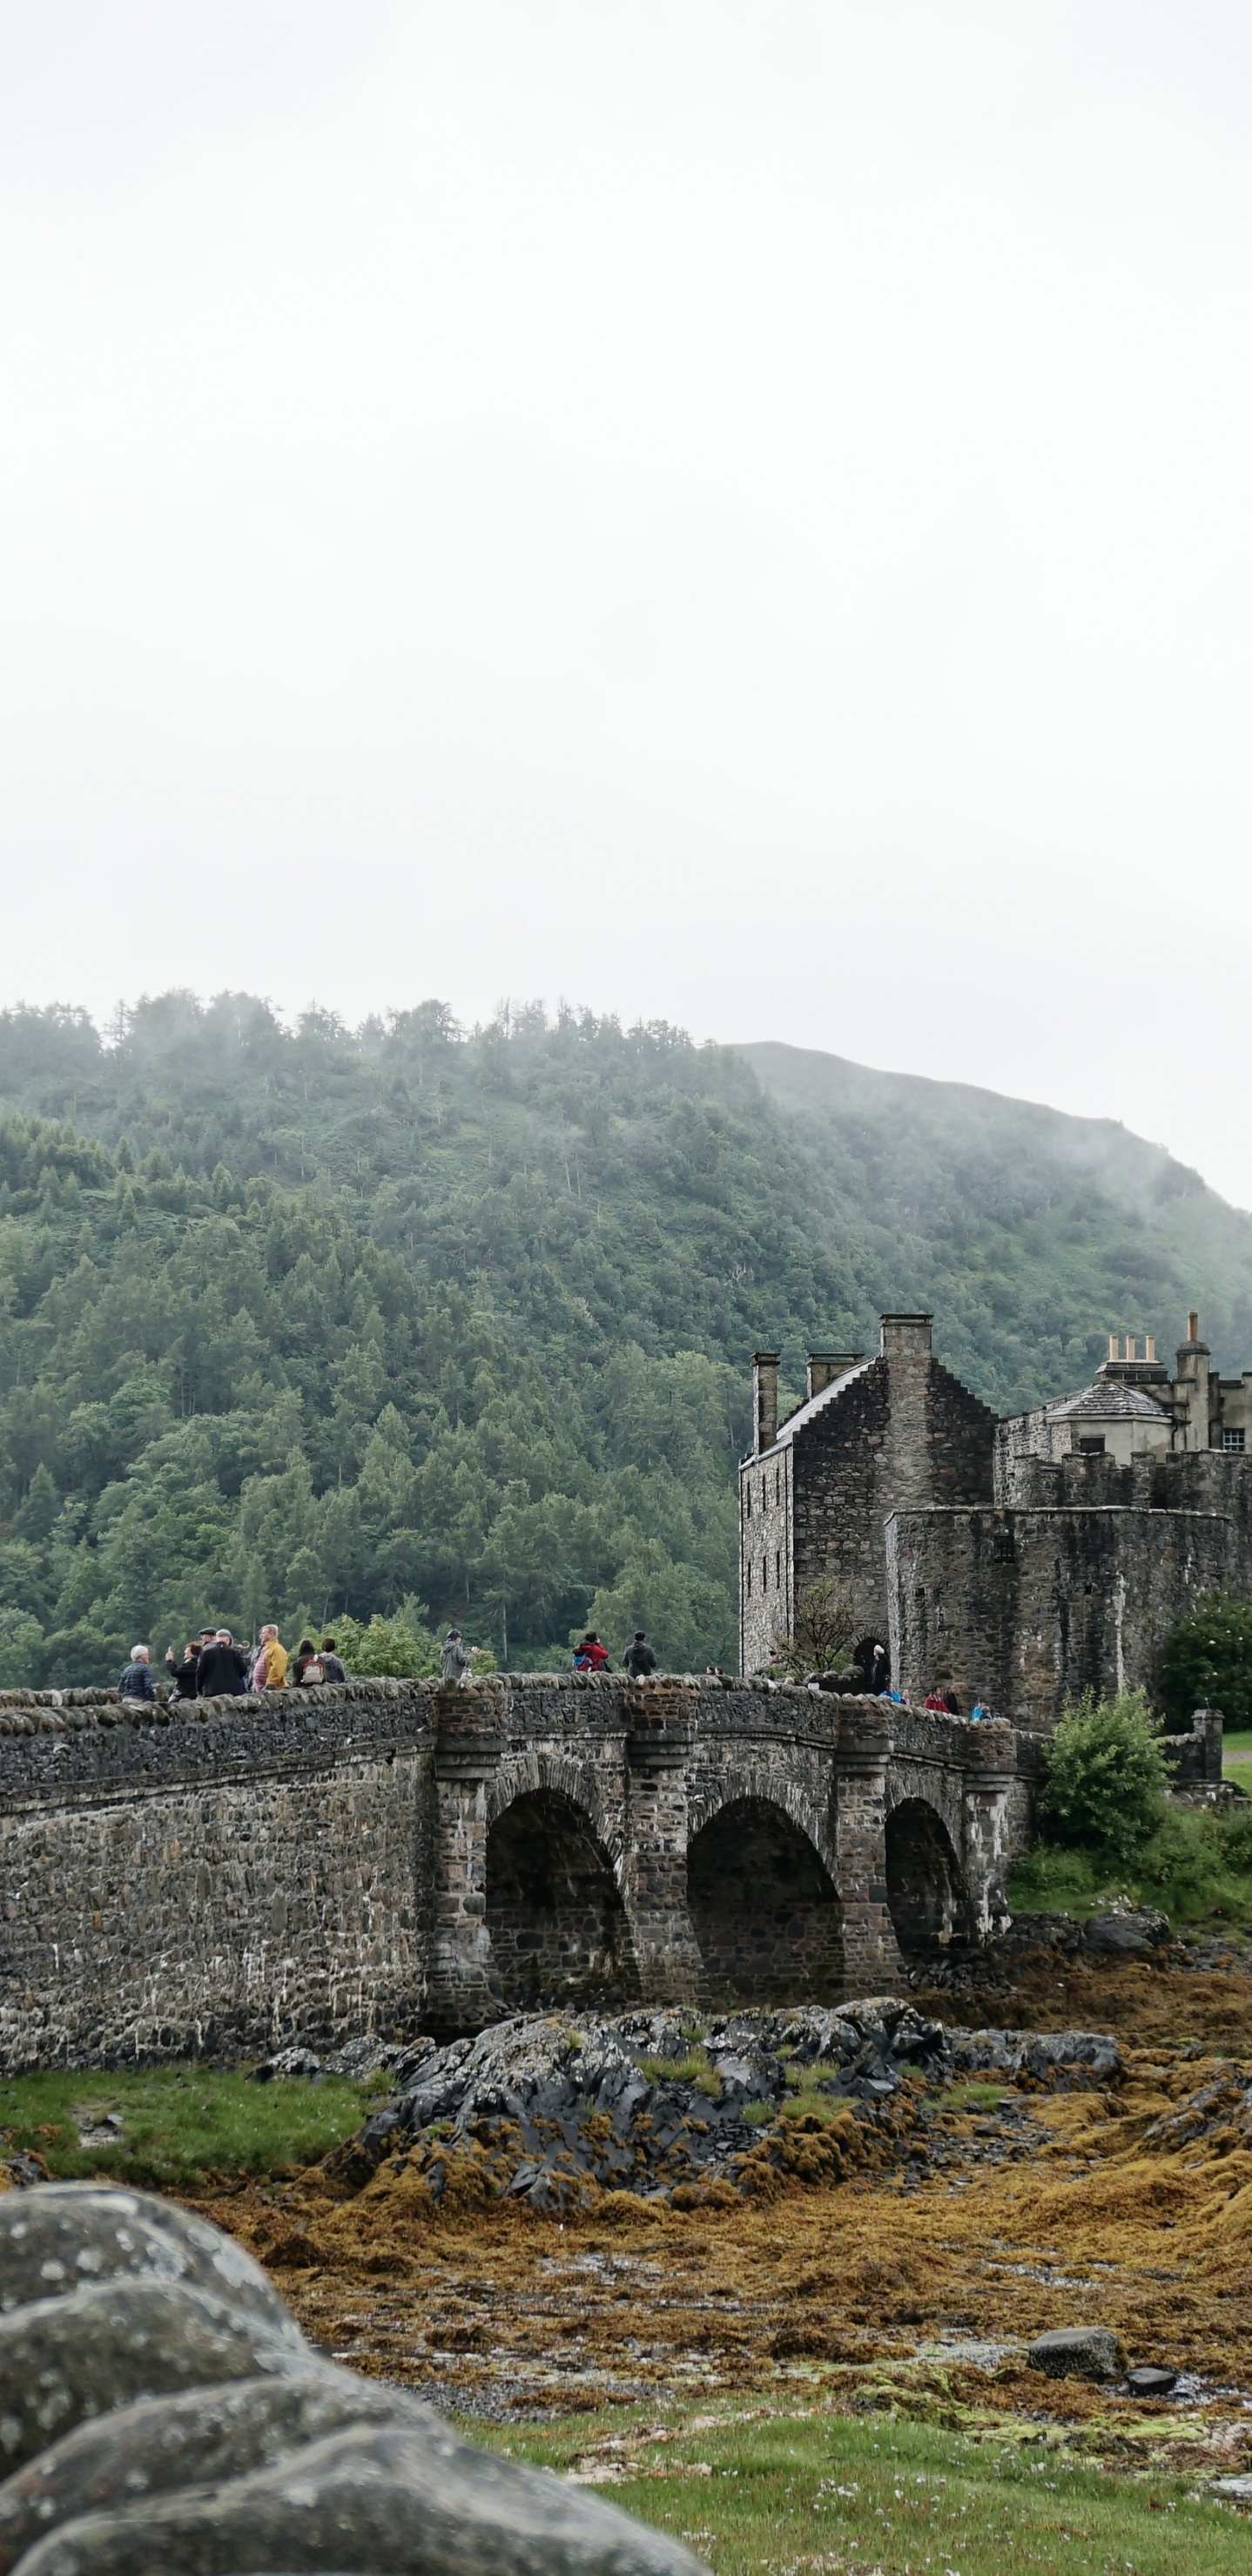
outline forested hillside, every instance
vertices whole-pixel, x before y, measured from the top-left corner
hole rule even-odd
[[[339,1611],[453,1615],[513,1664],[548,1660],[589,1617],[615,1644],[640,1619],[673,1666],[734,1659],[735,1457],[747,1438],[750,1351],[777,1341],[795,1394],[807,1346],[871,1347],[879,1305],[934,1305],[939,1349],[999,1408],[1082,1381],[1113,1324],[1176,1337],[1186,1301],[1199,1301],[1226,1366],[1252,1355],[1252,1264],[1252,1227],[1167,1158],[1127,1137],[1097,1167],[1073,1151],[1076,1120],[1029,1130],[961,1116],[961,1096],[901,1107],[886,1076],[862,1075],[851,1100],[773,1099],[740,1053],[692,1044],[678,1032],[526,1011],[465,1037],[436,1003],[350,1033],[320,1014],[287,1033],[263,1002],[171,996],[138,1006],[106,1044],[81,1012],[0,1014],[0,1684],[101,1679],[144,1634],[158,1653],[212,1615],[252,1633],[267,1614],[293,1629]]]

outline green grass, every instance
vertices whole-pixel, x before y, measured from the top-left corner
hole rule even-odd
[[[1225,1730],[1223,1738],[1223,1768],[1231,1764],[1231,1776],[1246,1786],[1248,1782],[1248,1766],[1252,1761],[1252,1729]]]
[[[629,2513],[684,2540],[720,2576],[843,2576],[925,2576],[1118,2576],[1247,2576],[1252,2544],[1247,2518],[1169,2475],[1120,2476],[1067,2456],[1054,2439],[996,2433],[973,2439],[890,2418],[869,2422],[835,2415],[780,2415],[750,2424],[708,2415],[665,2440],[657,2416],[636,2424],[580,2421],[470,2434],[499,2450],[560,2471],[591,2457],[624,2462],[628,2477],[604,2492]]]
[[[1011,1872],[1007,1898],[1011,1911],[1066,1910],[1080,1919],[1118,1899],[1160,1908],[1177,1924],[1197,1923],[1212,1916],[1238,1926],[1252,1922],[1252,1801],[1225,1814],[1167,1806],[1157,1833],[1130,1862],[1111,1862],[1087,1851],[1040,1842]]]
[[[702,2047],[695,2047],[681,2061],[659,2057],[647,2057],[639,2060],[640,2070],[653,2082],[680,2082],[689,2084],[708,2098],[715,2100],[720,2099],[723,2089],[722,2080]]]
[[[999,2108],[1006,2098],[1007,2087],[993,2083],[971,2080],[953,2084],[946,2089],[942,2097],[942,2107],[958,2112],[971,2111],[990,2112]]]
[[[0,2080],[0,2152],[35,2149],[58,2180],[103,2174],[138,2185],[190,2187],[212,2174],[261,2173],[314,2162],[358,2128],[379,2090],[330,2077],[315,2085],[297,2078],[256,2085],[243,2074],[174,2064],[131,2072],[53,2071]],[[83,2148],[79,2127],[99,2125],[110,2112],[122,2115],[123,2128],[113,2144]]]
[[[788,2066],[785,2073],[787,2097],[776,2115],[789,2120],[810,2116],[816,2117],[823,2126],[829,2126],[849,2110],[848,2098],[823,2089],[823,2082],[828,2083],[833,2071],[829,2066],[814,2064],[801,2067]]]

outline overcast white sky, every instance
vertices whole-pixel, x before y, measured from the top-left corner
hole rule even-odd
[[[774,1037],[1125,1118],[1252,1205],[1246,1072],[1252,919],[1248,726],[1252,597],[1252,11],[1245,0],[251,0],[0,0],[0,807],[7,888],[0,999],[83,1001],[96,1012],[178,981],[363,1012],[439,994],[472,1020],[507,993],[679,1021],[701,1037]]]

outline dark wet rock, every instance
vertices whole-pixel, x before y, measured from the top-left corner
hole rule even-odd
[[[153,2398],[81,2424],[0,2485],[0,2576],[6,2576],[23,2552],[52,2529],[88,2513],[101,2513],[200,2483],[214,2483],[251,2473],[295,2449],[356,2423],[408,2424],[437,2433],[438,2420],[409,2393],[362,2379],[349,2371],[312,2361],[290,2379],[255,2379],[191,2389],[175,2397]]]
[[[1028,2367],[1054,2377],[1075,2377],[1107,2382],[1117,2376],[1121,2358],[1118,2338],[1112,2330],[1096,2326],[1052,2330],[1042,2335],[1030,2345],[1026,2357]]]
[[[1082,1938],[1084,1949],[1097,1956],[1112,1958],[1120,1956],[1145,1956],[1170,1942],[1171,1928],[1168,1917],[1155,1909],[1117,1908],[1092,1916],[1085,1925]]]
[[[292,2043],[279,2050],[251,2070],[248,2080],[259,2083],[266,2083],[282,2079],[321,2080],[324,2071],[321,2059],[310,2049],[298,2043]]]
[[[290,2315],[262,2269],[243,2248],[212,2225],[176,2204],[144,2194],[87,2183],[44,2184],[42,2188],[0,2196],[0,2314],[106,2280],[145,2277],[196,2287],[230,2300],[282,2337],[291,2331]]]
[[[325,2073],[364,2082],[382,2074],[398,2089],[410,2083],[423,2063],[435,2053],[437,2043],[432,2036],[421,2036],[410,2042],[384,2042],[373,2036],[366,2035],[353,2039],[322,2060]]]
[[[1141,2365],[1130,2370],[1126,2376],[1126,2385],[1131,2394],[1140,2397],[1165,2397],[1172,2393],[1177,2384],[1179,2373],[1161,2366]]]
[[[1202,2145],[1214,2145],[1220,2140],[1226,2148],[1252,2149],[1252,2090],[1239,2069],[1232,2066],[1147,2126],[1140,2143],[1143,2152],[1173,2154]]]
[[[24,2190],[37,2187],[50,2179],[47,2166],[37,2154],[29,2150],[21,2150],[2,2160],[3,2169],[13,2187]]]
[[[13,2470],[79,2422],[145,2398],[203,2384],[287,2372],[307,2359],[308,2347],[290,2315],[261,2320],[248,2307],[176,2281],[143,2277],[108,2281],[22,2305],[0,2319],[0,2464]]]
[[[510,2019],[425,2056],[411,2084],[370,2117],[357,2137],[326,2160],[333,2176],[360,2188],[386,2158],[418,2155],[437,2198],[445,2186],[450,2156],[477,2157],[486,2188],[544,2209],[564,2207],[604,2189],[650,2194],[695,2188],[714,2180],[736,2184],[745,2161],[766,2152],[761,2134],[777,2120],[802,2074],[857,2113],[883,2108],[917,2066],[936,2076],[949,2062],[948,2034],[899,1997],[879,1997],[841,2007],[746,2011],[713,2018],[666,2010],[635,2010],[610,2021],[567,2012]]]
[[[949,2032],[953,2066],[960,2075],[995,2073],[1051,2089],[1089,2089],[1120,2081],[1124,2073],[1124,2060],[1117,2040],[1108,2033],[1073,2031],[1040,2033],[994,2029]]]
[[[1011,1957],[1045,1950],[1067,1957],[1076,1955],[1082,1947],[1083,1927],[1079,1920],[1064,1910],[1054,1911],[1022,1912],[1014,1915],[1009,1925],[990,1946],[992,1955]]]
[[[332,2436],[246,2478],[80,2519],[36,2544],[22,2562],[21,2576],[177,2576],[275,2576],[278,2571],[388,2571],[388,2576],[572,2576],[696,2576],[698,2562],[678,2542],[631,2522],[601,2500],[552,2477],[476,2451],[441,2425],[433,2434],[362,2426]]]

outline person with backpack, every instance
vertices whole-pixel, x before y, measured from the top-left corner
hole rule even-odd
[[[346,1683],[349,1677],[344,1664],[336,1649],[336,1639],[331,1635],[325,1635],[321,1642],[321,1659],[324,1677],[327,1682]]]
[[[634,1680],[642,1679],[657,1670],[657,1657],[647,1640],[645,1632],[637,1629],[622,1659],[622,1669]]]
[[[452,1627],[448,1631],[441,1648],[441,1679],[445,1685],[464,1685],[472,1672],[473,1650],[466,1648],[460,1628]]]
[[[292,1679],[296,1688],[322,1684],[326,1678],[322,1656],[311,1639],[305,1638],[300,1641],[292,1665]]]
[[[589,1671],[598,1672],[607,1669],[609,1662],[608,1652],[595,1632],[587,1632],[573,1651],[573,1668],[578,1671]]]

